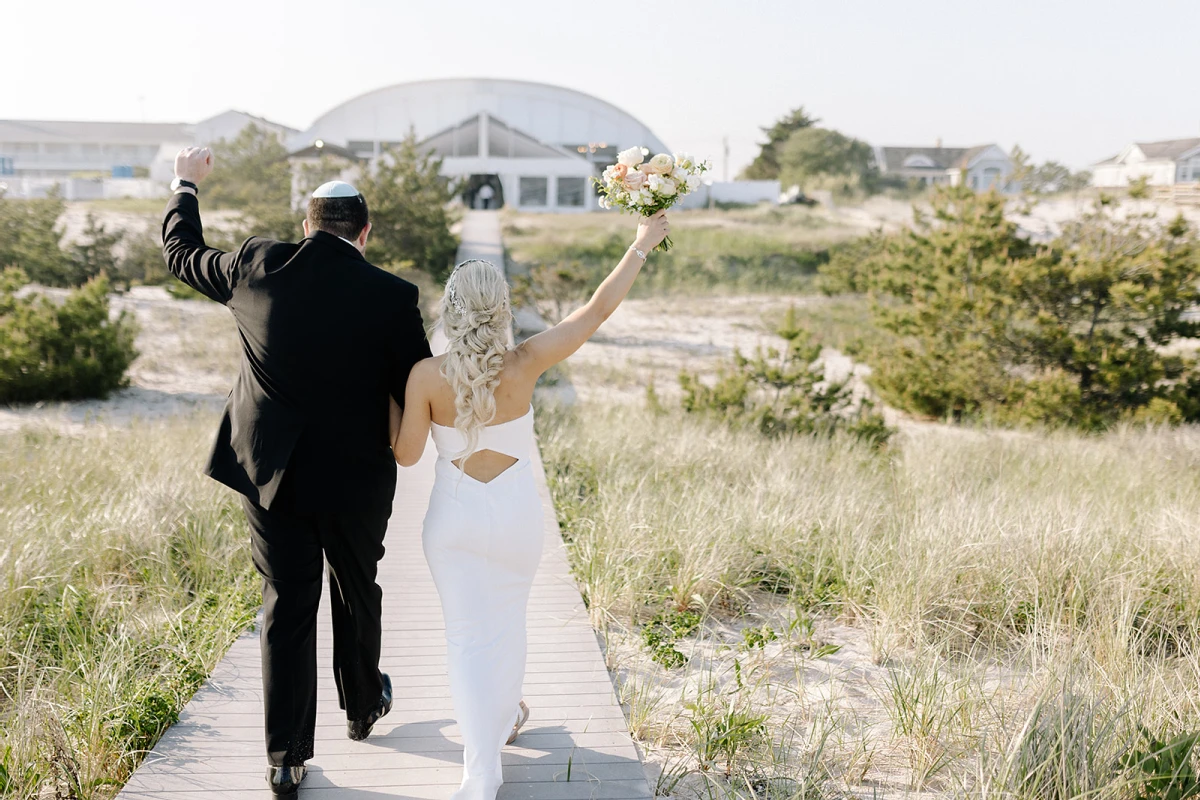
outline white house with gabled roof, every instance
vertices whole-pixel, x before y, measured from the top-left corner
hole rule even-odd
[[[1136,142],[1126,146],[1118,155],[1092,165],[1093,185],[1099,187],[1126,187],[1131,181],[1146,177],[1150,185],[1172,185],[1182,183],[1200,182],[1200,137],[1151,142]]]
[[[944,147],[939,144],[934,147],[914,147],[880,146],[875,148],[875,161],[881,175],[916,181],[929,185],[942,184],[956,186],[961,183],[980,191],[994,189],[1006,193],[1019,191],[1019,186],[1012,179],[1014,166],[1008,154],[994,143],[967,148]]]

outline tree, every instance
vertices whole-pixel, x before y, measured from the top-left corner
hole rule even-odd
[[[1195,361],[1170,349],[1176,341],[1200,335],[1200,324],[1184,317],[1200,302],[1200,251],[1191,228],[1181,215],[1160,231],[1144,216],[1118,217],[1111,208],[1102,207],[1065,228],[1063,236],[1050,247],[1041,249],[1035,257],[1015,263],[1010,280],[1019,321],[1008,334],[1021,363],[1035,369],[1034,385],[1043,376],[1066,377],[1073,406],[1060,411],[1061,420],[1089,429],[1100,429],[1122,417],[1138,415],[1156,401],[1159,415],[1196,417],[1187,388],[1181,382],[1195,377]]]
[[[346,167],[346,162],[340,159],[335,158],[323,153],[315,164],[302,164],[297,174],[297,187],[301,197],[307,197],[317,188],[326,182],[339,179]]]
[[[1013,182],[1018,183],[1024,186],[1029,182],[1035,167],[1029,155],[1018,145],[1014,145],[1009,157],[1012,164],[1013,168],[1010,178]]]
[[[148,285],[156,285],[172,282],[173,278],[167,270],[163,254],[160,230],[155,220],[141,233],[127,232],[123,242],[123,253],[115,275],[128,284],[137,283]]]
[[[556,264],[539,264],[530,268],[528,274],[514,277],[512,296],[514,306],[532,306],[547,323],[552,326],[557,324],[587,300],[589,290],[593,284],[584,271],[579,260],[570,263]]]
[[[751,180],[767,180],[779,178],[780,170],[778,151],[794,132],[816,125],[821,120],[809,116],[802,105],[778,120],[770,128],[761,128],[767,137],[767,141],[761,145],[760,153],[743,171],[740,177]]]
[[[979,194],[963,186],[937,189],[932,198],[932,217],[916,212],[914,228],[885,239],[856,278],[873,296],[873,313],[879,326],[895,337],[877,345],[867,357],[874,371],[871,382],[888,401],[904,409],[931,416],[960,418],[979,415],[985,408],[1004,403],[1012,379],[996,356],[994,330],[1002,329],[1011,309],[1002,302],[1004,275],[1012,260],[1033,255],[1032,245],[1018,236],[1016,225],[1004,217],[1004,200],[994,193]]]
[[[216,206],[236,209],[242,212],[239,224],[227,233],[218,232],[209,237],[212,245],[228,250],[237,247],[241,241],[253,235],[285,241],[294,241],[302,236],[301,222],[304,214],[292,208],[292,174],[285,147],[279,135],[250,123],[231,140],[221,139],[212,146],[215,158],[214,168],[203,187],[204,196]]]
[[[287,151],[278,135],[252,124],[245,127],[231,140],[222,139],[211,146],[215,156],[213,171],[204,184],[205,197],[215,206],[246,210],[261,207],[291,207],[291,170],[287,158]]]
[[[65,209],[65,204],[56,190],[47,197],[29,200],[10,200],[0,194],[0,269],[17,266],[34,282],[45,285],[65,287],[71,285],[72,265],[67,255],[60,247],[62,233],[58,222]]]
[[[122,231],[111,232],[97,220],[94,213],[87,213],[85,228],[80,239],[72,243],[68,249],[71,271],[67,285],[78,286],[100,275],[116,277],[119,271],[116,251],[125,236]]]
[[[1014,166],[1011,181],[1020,184],[1025,193],[1036,195],[1070,191],[1075,192],[1082,190],[1090,185],[1092,174],[1086,170],[1075,172],[1056,161],[1048,161],[1036,166],[1019,145],[1013,148],[1010,158]]]
[[[386,151],[375,163],[374,170],[361,179],[358,186],[367,201],[372,227],[367,246],[367,259],[381,265],[401,265],[408,263],[440,280],[449,274],[459,244],[450,231],[451,218],[447,205],[456,194],[456,188],[440,175],[441,159],[418,150],[415,133],[410,132],[399,145]]]
[[[791,134],[778,151],[779,178],[785,186],[797,185],[804,186],[819,177],[835,178],[843,182],[852,189],[868,184],[872,171],[873,151],[868,144],[830,129],[806,127]]]
[[[1035,248],[1004,215],[1004,202],[996,193],[978,194],[964,187],[939,188],[932,197],[933,217],[918,216],[914,229],[885,239],[855,277],[874,296],[873,312],[879,325],[895,335],[890,341],[875,344],[867,358],[874,369],[872,382],[885,398],[901,408],[936,417],[979,418],[1065,424],[1096,431],[1123,419],[1200,420],[1200,379],[1193,359],[1176,353],[1170,345],[1200,333],[1200,325],[1184,317],[1200,300],[1200,252],[1193,232],[1181,217],[1162,229],[1148,215],[1120,218],[1105,204],[1070,226],[1051,244]]]

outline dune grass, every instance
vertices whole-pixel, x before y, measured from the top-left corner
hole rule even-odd
[[[642,630],[641,647],[659,643],[674,613],[699,611],[705,623],[674,643],[685,665],[643,664],[626,672],[623,691],[642,742],[669,754],[663,785],[681,792],[681,775],[703,776],[701,795],[835,797],[849,786],[886,788],[882,797],[918,789],[948,796],[999,798],[1134,797],[1154,786],[1165,799],[1169,778],[1152,783],[1128,756],[1200,729],[1200,549],[1200,430],[1118,430],[1101,437],[1019,434],[928,426],[909,428],[881,455],[849,440],[804,438],[769,440],[680,414],[584,406],[573,412],[540,414],[541,445],[573,565],[595,621],[614,646]],[[832,651],[814,636],[814,623],[847,627],[866,644],[863,661],[842,664],[862,679],[842,681],[869,699],[856,703],[809,685]],[[727,762],[712,759],[713,724],[725,746],[741,743]]]
[[[259,602],[259,583],[248,558],[245,524],[235,498],[197,470],[211,441],[212,419],[205,417],[132,424],[127,430],[94,425],[71,437],[38,427],[0,435],[0,642],[0,795],[16,798],[111,798],[237,636],[252,621]]]
[[[655,253],[634,290],[635,294],[722,293],[773,290],[797,292],[811,289],[818,267],[829,259],[829,247],[858,235],[862,231],[834,222],[817,210],[800,207],[761,207],[741,209],[673,211],[672,217],[675,245],[669,253]],[[592,284],[598,283],[626,252],[636,229],[636,219],[626,214],[542,215],[504,212],[504,239],[515,274],[541,264],[569,267],[588,278]]]

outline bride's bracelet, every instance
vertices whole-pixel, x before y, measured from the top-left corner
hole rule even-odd
[[[646,252],[642,250],[637,248],[636,244],[630,245],[629,249],[636,253],[639,258],[644,262],[646,261],[648,256]]]

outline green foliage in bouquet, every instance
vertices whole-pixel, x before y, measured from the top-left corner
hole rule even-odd
[[[679,378],[684,395],[681,403],[686,412],[716,415],[733,424],[750,424],[766,435],[805,434],[829,435],[846,433],[880,448],[893,434],[867,398],[856,399],[849,383],[827,380],[819,366],[821,347],[806,330],[798,326],[794,308],[787,313],[776,333],[787,342],[785,348],[759,348],[752,359],[736,351],[732,364],[722,369],[715,384],[710,386],[694,373],[682,372]]]
[[[110,320],[107,278],[96,278],[74,291],[60,304],[34,293],[18,293],[28,278],[19,270],[10,268],[0,273],[0,402],[11,403],[70,400],[105,396],[108,392],[127,385],[126,371],[137,355],[134,345],[137,324],[124,312]]]

